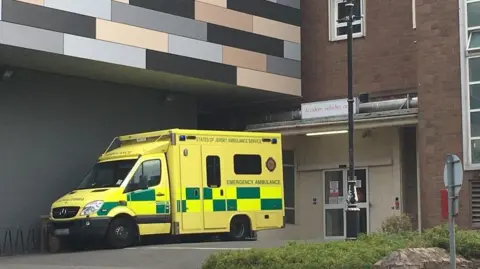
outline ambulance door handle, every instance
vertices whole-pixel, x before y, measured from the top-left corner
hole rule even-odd
[[[161,196],[165,196],[165,194],[161,193],[157,193],[156,196],[161,197]]]
[[[198,191],[196,188],[194,191],[194,196],[197,197],[198,197]]]
[[[220,195],[223,196],[224,194],[223,188],[221,191],[220,189]]]

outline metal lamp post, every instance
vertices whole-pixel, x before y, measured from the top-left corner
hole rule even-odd
[[[358,208],[357,201],[356,183],[355,174],[354,149],[354,131],[353,108],[354,103],[353,94],[353,53],[352,49],[353,45],[353,22],[359,18],[354,15],[354,5],[353,0],[345,0],[346,14],[348,15],[338,21],[347,23],[347,43],[348,73],[348,137],[349,157],[348,178],[347,182],[348,190],[346,216],[347,229],[346,234],[346,240],[353,240],[357,239],[359,231],[359,223],[360,209]]]

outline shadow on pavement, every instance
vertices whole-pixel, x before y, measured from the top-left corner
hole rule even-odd
[[[133,246],[134,247],[144,246],[167,245],[176,245],[190,243],[199,243],[222,242],[221,238],[218,236],[187,236],[179,238],[180,237],[164,236],[145,236],[141,238],[140,242]],[[66,245],[61,247],[56,253],[88,252],[90,251],[105,250],[112,250],[113,248],[108,247],[105,242],[84,242],[80,244],[79,243]],[[54,254],[53,252],[48,254]]]

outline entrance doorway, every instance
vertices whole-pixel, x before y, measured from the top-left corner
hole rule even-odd
[[[325,171],[324,172],[324,236],[326,240],[341,240],[346,238],[346,210],[347,206],[346,202],[347,196],[347,169],[338,169]],[[355,177],[357,181],[357,186],[358,206],[360,209],[360,229],[359,233],[369,233],[369,208],[368,185],[368,168],[360,168],[355,170]]]

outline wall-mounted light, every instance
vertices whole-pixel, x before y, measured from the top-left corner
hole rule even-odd
[[[326,135],[339,134],[348,133],[348,130],[339,130],[337,131],[331,131],[319,132],[311,133],[307,133],[306,136],[313,136]]]
[[[372,133],[372,131],[373,130],[369,129],[362,132],[362,138],[364,138],[371,137]]]
[[[163,98],[163,103],[169,103],[174,101],[175,100],[175,96],[173,94],[169,93],[168,93],[164,95]]]
[[[1,81],[5,81],[9,79],[13,76],[14,72],[14,71],[4,68],[0,68],[0,72],[1,76],[0,79]]]

